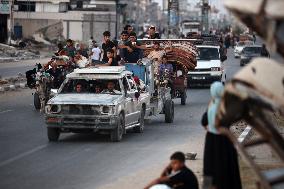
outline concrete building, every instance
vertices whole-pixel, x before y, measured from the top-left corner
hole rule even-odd
[[[33,0],[29,1],[19,0],[14,3],[18,6],[18,10],[14,14],[14,20],[15,26],[22,26],[22,34],[24,38],[33,35],[37,31],[44,27],[60,22],[62,23],[63,30],[62,34],[64,38],[69,38],[80,41],[87,41],[92,35],[97,41],[101,41],[103,31],[107,30],[111,31],[113,37],[115,34],[116,12],[115,13],[116,5],[115,0],[86,0],[82,1],[68,0]]]
[[[0,43],[6,43],[8,39],[9,26],[10,22],[10,12],[11,6],[8,0],[6,1],[0,1]]]

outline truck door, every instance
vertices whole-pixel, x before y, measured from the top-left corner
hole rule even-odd
[[[125,122],[126,126],[128,126],[137,122],[139,118],[137,118],[137,114],[138,114],[139,117],[139,112],[137,113],[137,101],[135,98],[135,91],[132,90],[130,85],[129,84],[128,80],[125,76],[123,79],[123,84],[125,91],[125,115]]]

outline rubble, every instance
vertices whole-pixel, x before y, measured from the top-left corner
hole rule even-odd
[[[12,46],[10,46],[0,43],[0,63],[5,62],[12,62],[22,60],[32,59],[39,58],[40,56],[40,52],[35,50],[27,49],[18,49]]]
[[[27,87],[25,75],[21,73],[20,74],[19,72],[17,77],[6,78],[2,78],[0,75],[0,93],[2,92],[9,91],[13,91],[18,89],[22,89]]]

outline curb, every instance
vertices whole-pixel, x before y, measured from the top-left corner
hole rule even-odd
[[[238,142],[243,143],[246,139],[248,135],[249,137],[249,135],[252,130],[251,126],[247,126],[245,129],[238,138]]]
[[[0,92],[13,91],[14,91],[19,88],[23,89],[26,88],[27,88],[27,87],[26,83],[17,83],[15,84],[8,84],[1,86],[0,87]]]

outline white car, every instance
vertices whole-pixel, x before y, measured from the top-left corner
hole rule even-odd
[[[225,70],[223,61],[227,60],[226,59],[226,56],[221,56],[220,53],[219,46],[199,45],[201,46],[197,46],[197,47],[199,51],[199,55],[197,58],[197,65],[195,69],[196,70],[190,71],[188,73],[188,84],[191,85],[195,85],[210,84],[214,82],[215,81],[219,81],[224,83],[226,80],[226,70]]]
[[[241,55],[241,53],[244,47],[251,45],[253,45],[253,42],[251,41],[239,41],[241,42],[237,42],[235,47],[234,50],[234,54],[235,58],[239,58]]]

